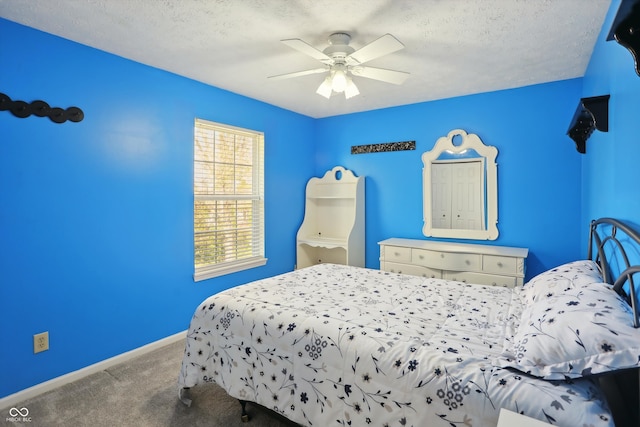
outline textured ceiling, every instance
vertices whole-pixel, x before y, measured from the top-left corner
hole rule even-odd
[[[611,0],[237,0],[0,0],[1,17],[108,52],[316,118],[517,87],[583,76]],[[322,73],[285,80],[267,80],[268,76],[315,68],[320,63],[281,43],[282,39],[299,38],[321,50],[327,46],[327,36],[336,31],[348,32],[352,36],[351,45],[356,49],[389,32],[405,45],[405,49],[371,61],[367,65],[410,72],[410,78],[401,86],[355,77],[361,94],[348,100],[336,93],[329,100],[314,93],[324,78]]]

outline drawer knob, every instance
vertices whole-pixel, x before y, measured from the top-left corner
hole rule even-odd
[[[470,265],[470,261],[469,260],[465,260],[465,264],[468,265]]]
[[[441,258],[444,258],[446,256],[442,253],[440,254]]]
[[[424,258],[424,256],[423,255],[419,255],[419,259],[423,260]]]
[[[502,262],[498,262],[497,265],[498,267],[502,268],[503,267],[503,263]]]
[[[399,256],[401,254],[398,252],[394,252],[395,257],[396,256]]]

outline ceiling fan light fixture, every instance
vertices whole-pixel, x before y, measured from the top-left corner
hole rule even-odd
[[[332,91],[332,80],[330,76],[327,76],[317,90],[316,93],[328,99],[331,97]]]
[[[344,92],[346,97],[344,98],[349,99],[355,96],[359,95],[359,91],[357,87],[350,77],[348,77],[347,80],[347,85]]]
[[[332,81],[332,88],[334,92],[340,93],[344,92],[347,86],[347,75],[343,69],[338,68],[333,74]]]

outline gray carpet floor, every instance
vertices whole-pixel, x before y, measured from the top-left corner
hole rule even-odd
[[[31,421],[18,423],[7,420],[4,413],[0,419],[0,426],[46,427],[65,426],[109,427],[126,426],[144,427],[177,426],[274,427],[291,427],[292,424],[263,408],[250,404],[246,406],[252,420],[246,424],[241,421],[241,407],[237,400],[228,396],[225,391],[215,384],[199,385],[191,390],[190,396],[193,400],[191,407],[186,406],[177,398],[177,380],[185,344],[181,341],[156,350],[147,354],[68,384],[16,405],[17,408],[28,408]]]

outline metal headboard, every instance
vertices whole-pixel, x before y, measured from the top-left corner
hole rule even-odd
[[[636,251],[640,250],[640,233],[619,220],[611,218],[602,218],[591,222],[588,255],[588,259],[592,259],[599,264],[605,281],[613,286],[614,290],[621,295],[632,307],[634,319],[634,325],[637,329],[640,325],[638,308],[637,292],[633,275],[640,272],[640,265],[631,265],[628,254],[635,244]],[[613,259],[623,262],[623,266],[615,279],[613,277],[610,264]],[[622,242],[618,235],[618,230],[623,233],[621,237],[631,239],[632,242]],[[612,252],[606,253],[605,247],[608,243]],[[594,259],[593,252],[594,246],[597,252]],[[628,293],[624,288],[628,282]]]

